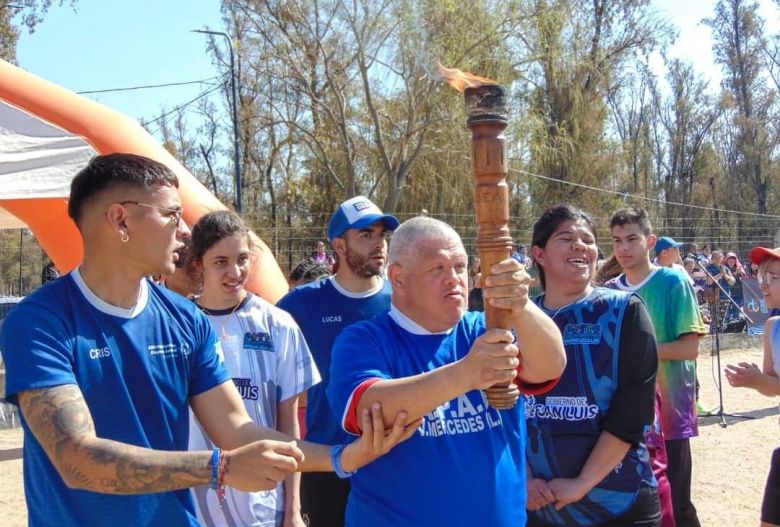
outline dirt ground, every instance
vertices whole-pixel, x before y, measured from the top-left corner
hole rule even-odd
[[[727,525],[738,527],[758,526],[763,488],[772,450],[780,445],[780,427],[778,423],[778,402],[749,390],[732,388],[724,381],[723,404],[726,412],[755,417],[749,420],[726,416],[727,427],[721,428],[719,417],[704,417],[700,419],[700,436],[692,441],[694,465],[693,480],[693,497],[702,525],[708,527]],[[20,527],[26,525],[26,508],[23,495],[21,451],[22,439],[21,429],[0,431],[0,499],[0,527]],[[705,409],[717,411],[719,401],[716,383],[718,377],[715,358],[704,353],[697,362],[701,386],[700,403]],[[722,364],[745,361],[761,364],[761,351],[757,349],[727,350],[722,355]]]

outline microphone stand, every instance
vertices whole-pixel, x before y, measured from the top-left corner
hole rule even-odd
[[[716,358],[718,373],[718,380],[717,385],[719,397],[719,405],[716,411],[710,411],[700,417],[710,417],[717,416],[720,420],[720,427],[725,429],[728,425],[725,419],[726,416],[743,419],[752,419],[755,417],[728,413],[724,412],[723,400],[722,375],[720,355],[719,332],[719,313],[720,295],[718,292],[718,297],[711,304],[713,308],[711,327],[713,328]],[[696,264],[717,287],[725,296],[740,312],[746,319],[752,325],[752,320],[723,287],[715,277],[707,271],[706,267],[697,259]]]

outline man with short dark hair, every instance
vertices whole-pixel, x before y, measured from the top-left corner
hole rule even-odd
[[[331,356],[333,343],[343,329],[353,323],[371,318],[390,309],[390,284],[382,278],[387,258],[387,233],[400,225],[396,217],[384,213],[366,197],[357,196],[343,202],[331,218],[328,229],[328,238],[337,257],[336,273],[332,277],[296,288],[279,301],[278,306],[292,314],[302,331],[323,380],[307,391],[306,438],[312,441],[337,444],[352,440],[340,428],[338,418],[333,414],[325,393],[330,381]],[[313,527],[336,527],[343,525],[346,504],[350,488],[349,480],[326,473],[302,474],[301,485],[301,506],[303,514],[308,517]]]
[[[660,359],[657,380],[658,388],[662,396],[659,419],[664,438],[668,463],[667,474],[670,487],[675,524],[679,527],[698,526],[699,522],[695,508],[691,501],[691,477],[692,463],[689,439],[698,435],[695,389],[695,361],[698,356],[699,337],[707,332],[700,314],[693,289],[685,276],[668,268],[655,266],[650,261],[649,252],[655,248],[657,240],[646,211],[636,207],[627,207],[614,213],[610,222],[614,253],[625,273],[607,283],[625,291],[635,292],[645,301],[655,329]]]
[[[413,417],[424,417],[424,424],[410,440],[384,460],[378,460],[354,476],[347,511],[347,525],[381,527],[477,526],[512,527],[526,525],[525,436],[524,405],[501,411],[490,408],[482,390],[517,378],[521,391],[540,394],[554,386],[566,363],[561,334],[554,322],[527,298],[529,278],[520,263],[510,258],[493,266],[483,285],[485,302],[506,311],[507,328],[486,330],[484,313],[466,311],[468,257],[459,236],[449,225],[424,215],[405,222],[394,234],[390,247],[388,275],[393,287],[391,311],[346,328],[335,342],[328,398],[344,429],[354,434],[360,431],[357,415],[379,401],[385,408],[403,408]]]
[[[242,490],[270,490],[289,473],[298,470],[353,470],[378,456],[411,432],[403,432],[402,415],[386,438],[380,411],[371,418],[360,415],[372,432],[346,448],[297,442],[275,431],[256,426],[247,413],[237,389],[228,375],[214,330],[195,304],[150,282],[146,277],[172,274],[182,239],[190,233],[183,221],[176,175],[163,164],[134,154],[113,154],[94,157],[72,182],[69,211],[83,237],[84,257],[80,266],[65,277],[31,294],[10,313],[0,335],[0,346],[8,375],[6,398],[20,407],[24,432],[24,476],[29,526],[112,526],[118,525],[161,526],[198,525],[189,487],[210,484],[218,499],[224,484]],[[216,446],[213,451],[187,452],[189,405]]]

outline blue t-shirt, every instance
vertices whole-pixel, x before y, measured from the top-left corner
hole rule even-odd
[[[398,527],[403,526],[467,526],[516,527],[525,525],[526,516],[525,459],[525,427],[522,404],[501,412],[489,407],[481,391],[474,390],[445,403],[426,415],[422,425],[411,438],[395,447],[392,451],[359,470],[352,478],[346,516],[346,526]],[[419,335],[403,329],[387,313],[345,329],[335,342],[328,395],[336,415],[344,415],[354,390],[368,379],[397,379],[420,374],[454,362],[467,355],[476,338],[485,331],[484,313],[468,312],[449,334]]]
[[[340,427],[339,420],[333,413],[327,400],[326,391],[330,381],[331,359],[332,348],[336,338],[343,329],[356,322],[369,319],[388,310],[390,306],[391,286],[386,280],[380,290],[368,296],[360,295],[350,295],[334,286],[334,277],[297,287],[279,301],[278,306],[291,314],[301,329],[323,380],[307,391],[307,440],[324,444],[337,444],[353,441]]]
[[[575,478],[579,474],[604,430],[604,422],[610,411],[614,397],[621,387],[618,380],[620,354],[634,353],[631,349],[620,349],[622,324],[632,294],[595,287],[587,297],[557,310],[545,310],[562,332],[567,358],[567,365],[557,385],[543,396],[525,396],[528,436],[527,457],[533,474],[548,481],[555,478]],[[580,500],[557,511],[553,503],[530,513],[542,522],[554,525],[602,525],[624,514],[634,502],[641,485],[656,486],[647,449],[643,443],[632,444],[622,461]],[[534,300],[543,310],[543,295]]]
[[[129,311],[105,303],[92,293],[75,271],[37,290],[9,313],[0,336],[0,347],[7,371],[6,395],[10,402],[16,402],[19,393],[27,390],[71,384],[78,385],[89,408],[98,437],[158,450],[186,451],[188,444],[188,414],[189,398],[229,380],[210,322],[191,301],[146,281],[142,282],[138,305]],[[189,489],[141,495],[112,495],[68,488],[23,419],[24,433],[24,481],[30,526],[71,526],[160,525],[198,525]]]

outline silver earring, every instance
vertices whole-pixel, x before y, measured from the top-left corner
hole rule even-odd
[[[125,232],[123,232],[121,237],[120,239],[122,243],[127,243],[129,240],[129,235]]]

